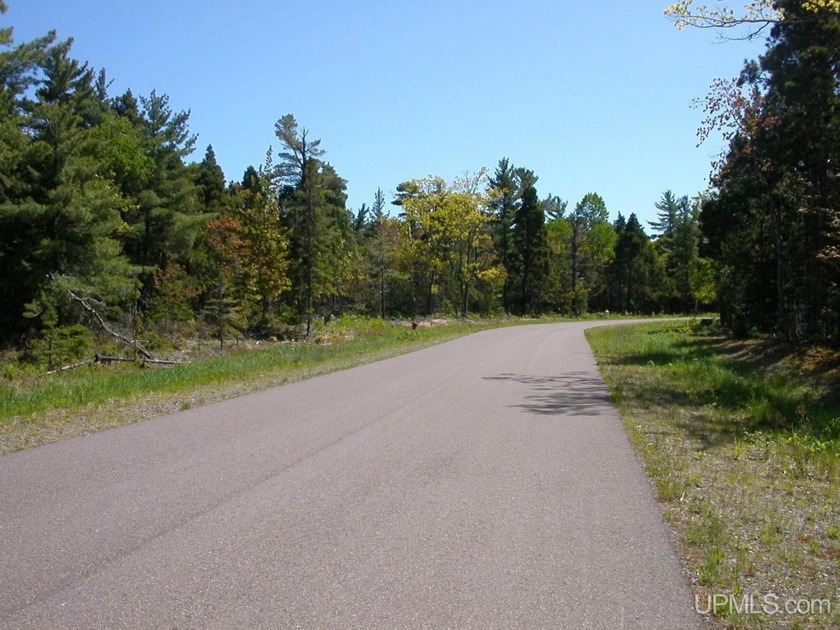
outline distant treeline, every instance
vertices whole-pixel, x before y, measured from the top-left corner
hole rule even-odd
[[[289,114],[275,123],[278,151],[269,150],[259,166],[247,168],[241,180],[227,182],[210,146],[201,162],[187,162],[197,140],[188,127],[189,112],[173,112],[165,94],[109,96],[106,75],[71,57],[71,42],[57,42],[54,35],[14,46],[10,28],[0,32],[0,334],[0,347],[16,350],[38,363],[54,366],[93,353],[101,333],[130,348],[156,348],[198,335],[219,339],[309,335],[314,320],[352,312],[386,318],[446,314],[584,314],[592,310],[628,313],[687,312],[719,306],[726,322],[738,329],[838,338],[837,93],[837,45],[820,56],[833,59],[831,82],[815,71],[796,73],[797,82],[767,79],[767,72],[794,72],[810,58],[788,49],[792,37],[777,28],[767,57],[750,77],[763,88],[747,120],[773,117],[736,133],[713,195],[691,199],[663,193],[650,238],[634,214],[610,222],[603,198],[591,192],[572,207],[556,196],[539,197],[535,172],[501,160],[495,168],[449,182],[432,176],[401,182],[390,200],[379,190],[355,213],[346,207],[346,183],[326,160],[320,143]],[[824,29],[810,21],[806,27],[820,34]],[[787,90],[775,102],[773,90]]]

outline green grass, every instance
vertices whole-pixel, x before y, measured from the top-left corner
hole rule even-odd
[[[815,616],[746,614],[723,605],[709,622],[717,628],[840,628],[840,594],[837,590],[840,555],[840,367],[836,352],[787,348],[765,342],[735,342],[722,335],[698,330],[693,324],[675,323],[594,329],[587,334],[635,448],[644,462],[667,521],[673,526],[700,601],[712,594],[778,595],[780,599],[829,599],[833,610]]]
[[[279,343],[247,348],[232,346],[216,356],[168,367],[144,367],[132,364],[92,365],[61,373],[37,376],[20,374],[0,380],[0,452],[5,452],[163,413],[182,410],[264,388],[378,360],[438,343],[480,330],[491,325],[465,322],[452,322],[439,326],[422,326],[416,329],[381,321],[345,318],[323,328],[308,343]]]

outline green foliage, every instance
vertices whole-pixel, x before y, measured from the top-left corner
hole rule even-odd
[[[191,165],[191,169],[199,198],[205,212],[217,212],[221,210],[224,204],[225,182],[224,174],[217,162],[213,148],[210,144],[206,150],[204,159],[200,163]]]
[[[694,282],[699,281],[702,264],[699,257],[700,233],[699,217],[702,199],[693,203],[686,197],[676,198],[671,191],[666,191],[656,206],[659,211],[659,220],[649,224],[658,234],[655,244],[664,264],[668,280],[665,290],[665,298],[672,312],[689,312],[695,309],[702,300],[693,292]],[[714,294],[706,287],[704,298],[713,300]],[[704,304],[711,303],[705,300]]]
[[[570,289],[572,312],[576,315],[585,314],[589,309],[590,301],[601,293],[606,286],[604,273],[613,255],[616,241],[615,231],[609,223],[606,205],[603,199],[597,193],[587,193],[577,205],[568,218],[571,229],[570,234],[570,265],[571,285]]]
[[[145,316],[150,322],[154,322],[157,331],[166,335],[175,335],[196,322],[195,305],[200,293],[198,278],[194,275],[190,275],[182,266],[172,261],[166,267],[155,269],[153,273],[153,297],[145,312]]]
[[[521,314],[536,314],[545,311],[545,292],[548,273],[548,247],[544,208],[538,197],[536,187],[537,177],[532,171],[520,168],[514,171],[518,188],[516,208],[512,232],[513,251],[511,257],[511,265],[508,272],[511,277],[511,284],[517,306],[516,313]]]
[[[505,312],[536,314],[543,312],[558,303],[555,274],[557,257],[551,256],[556,253],[552,248],[557,242],[549,243],[550,232],[546,222],[548,217],[555,219],[563,214],[566,204],[557,197],[550,196],[543,200],[538,199],[536,185],[538,178],[532,170],[516,168],[505,157],[499,163],[493,177],[488,180],[488,206],[490,213],[490,233],[504,282],[502,286],[501,305]],[[486,304],[492,304],[496,300],[487,300]]]
[[[93,354],[92,334],[88,328],[80,324],[63,327],[47,327],[42,331],[41,335],[30,342],[29,354],[36,363],[50,370],[82,360],[92,358]]]
[[[222,282],[214,287],[216,293],[211,293],[206,301],[206,305],[202,312],[205,319],[211,327],[212,335],[219,343],[219,347],[223,349],[225,339],[231,337],[237,338],[241,336],[246,327],[246,321],[241,300],[229,294],[228,289]]]
[[[771,28],[766,53],[756,62],[747,62],[738,82],[731,84],[726,102],[738,104],[726,117],[735,123],[728,154],[716,174],[717,193],[702,211],[701,221],[711,254],[717,258],[722,319],[734,330],[745,334],[753,330],[775,333],[786,339],[819,338],[836,342],[840,337],[837,296],[840,285],[840,196],[835,165],[840,159],[840,99],[837,52],[840,48],[840,14],[831,10],[813,10],[802,3],[784,0],[774,5],[785,17]],[[716,94],[708,109],[714,114]]]
[[[53,304],[48,304],[40,315],[41,329],[37,337],[33,338],[28,345],[26,357],[39,366],[51,370],[73,363],[82,359],[90,359],[93,354],[93,345],[91,331],[83,325],[77,324],[61,327],[57,310]]]
[[[339,310],[345,277],[351,259],[354,239],[350,213],[346,208],[346,184],[331,165],[322,161],[324,150],[320,148],[320,139],[310,139],[308,130],[299,126],[293,115],[289,114],[279,119],[275,126],[276,135],[282,144],[279,167],[283,188],[282,202],[284,213],[282,218],[289,234],[290,270],[292,289],[290,296],[300,319],[304,322],[307,336],[311,334],[314,315],[318,313],[327,316],[334,310]]]
[[[224,345],[224,338],[241,336],[246,327],[245,301],[243,279],[246,273],[246,259],[250,252],[248,244],[242,237],[242,226],[235,218],[225,215],[221,215],[208,222],[204,241],[213,274],[205,288],[205,297],[202,315],[211,327],[213,337],[219,341],[220,347]]]
[[[150,180],[154,172],[154,161],[144,150],[145,142],[140,129],[126,118],[118,116],[114,111],[105,111],[99,125],[92,129],[91,134],[98,147],[98,156],[102,161],[105,172],[117,182],[129,180],[142,186]]]
[[[514,256],[513,229],[516,211],[516,197],[518,185],[516,179],[516,170],[507,158],[502,158],[499,162],[493,177],[489,179],[488,184],[492,217],[492,232],[498,258],[501,264],[507,272],[502,289],[502,304],[505,312],[513,312],[512,295],[512,278],[510,272],[514,266]]]
[[[824,351],[803,356],[790,345],[737,341],[690,322],[594,328],[586,333],[620,410],[626,428],[654,484],[662,508],[677,535],[687,564],[707,592],[766,593],[786,582],[814,597],[833,599],[835,585],[823,578],[836,570],[838,549],[836,534],[840,525],[837,489],[840,478],[840,436],[836,353]],[[808,617],[808,627],[833,628],[838,624],[829,614]],[[751,614],[732,627],[765,627],[768,618]],[[778,617],[783,626],[794,619]]]
[[[310,335],[317,322],[348,313],[415,316],[419,314],[560,313],[690,311],[720,305],[723,321],[741,332],[783,330],[791,337],[814,333],[834,340],[839,329],[837,178],[825,166],[838,160],[834,14],[818,24],[807,10],[797,19],[775,25],[766,56],[746,68],[741,83],[746,94],[729,158],[718,174],[716,193],[695,201],[664,193],[651,241],[634,216],[610,223],[604,199],[590,192],[573,209],[557,196],[537,196],[538,175],[503,158],[489,177],[485,171],[449,182],[440,177],[412,178],[397,187],[395,202],[403,214],[388,217],[383,191],[354,214],[346,208],[346,182],[325,159],[321,143],[289,113],[277,120],[274,131],[280,144],[275,165],[271,148],[260,168],[248,167],[243,181],[228,184],[210,145],[199,162],[186,163],[197,142],[189,127],[189,111],[175,111],[164,93],[107,95],[108,79],[71,56],[71,41],[56,42],[53,34],[15,47],[9,28],[0,33],[0,346],[20,346],[48,329],[39,314],[55,308],[59,327],[111,328],[112,336],[152,339],[183,338],[212,329],[213,338],[295,336],[295,326]]]
[[[279,314],[282,309],[281,296],[290,288],[289,269],[289,242],[288,231],[281,223],[281,200],[276,184],[277,175],[269,152],[264,165],[258,170],[249,166],[242,182],[229,186],[222,216],[233,220],[228,224],[237,240],[236,247],[239,258],[239,273],[230,280],[238,286],[237,292],[242,298],[242,311],[249,321],[241,328],[261,336],[272,336],[281,328]],[[211,287],[219,277],[220,258],[211,250],[219,247],[207,248],[208,242],[205,234],[203,246],[199,248],[201,255],[193,258],[196,269],[200,266],[204,286]],[[217,218],[205,228],[218,226],[221,219]]]
[[[454,312],[466,317],[472,300],[483,300],[479,285],[479,276],[496,264],[492,241],[489,235],[489,214],[487,210],[488,197],[479,188],[483,172],[479,174],[458,179],[450,184],[440,177],[431,177],[404,182],[398,186],[396,203],[402,210],[403,246],[403,259],[406,271],[415,286],[413,303],[425,305],[421,312],[428,315],[438,310]]]
[[[617,237],[613,260],[609,263],[607,287],[606,291],[609,298],[608,307],[612,311],[625,313],[654,313],[667,299],[664,288],[668,285],[666,272],[662,259],[641,226],[635,214],[631,214],[627,220],[620,214],[614,226]]]

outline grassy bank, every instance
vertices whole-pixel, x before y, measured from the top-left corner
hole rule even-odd
[[[343,319],[318,330],[310,342],[232,346],[220,353],[170,367],[144,367],[132,364],[90,365],[66,372],[49,375],[8,374],[0,383],[0,453],[6,452],[205,404],[273,386],[378,360],[445,341],[477,331],[490,325],[465,322],[424,322],[415,330],[406,325],[375,320]],[[206,348],[197,355],[209,353],[210,343]]]
[[[757,341],[736,342],[714,333],[675,323],[594,329],[587,334],[632,440],[652,479],[665,517],[675,528],[680,549],[693,577],[696,602],[713,627],[756,628],[840,628],[840,422],[840,355],[826,351],[789,349]]]

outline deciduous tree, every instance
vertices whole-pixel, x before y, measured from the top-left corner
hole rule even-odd
[[[597,295],[604,287],[603,271],[611,259],[616,239],[615,231],[609,223],[609,217],[605,202],[597,193],[587,193],[575,207],[569,218],[571,229],[571,240],[570,244],[571,260],[572,304],[574,314],[578,315],[588,312],[591,298]]]

